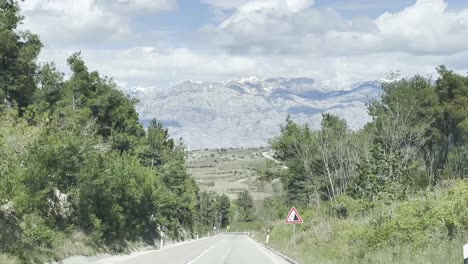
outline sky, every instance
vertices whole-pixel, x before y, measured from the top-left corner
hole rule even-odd
[[[400,72],[402,76],[423,75],[434,75],[436,66],[443,64],[457,72],[468,73],[468,1],[464,0],[275,0],[28,0],[21,3],[24,19],[22,29],[27,29],[39,35],[44,45],[39,61],[55,62],[59,69],[67,73],[66,59],[75,52],[80,51],[89,68],[111,77],[123,88],[142,87],[167,88],[187,80],[216,82],[249,76],[268,77],[307,77],[322,81],[330,81],[342,84],[383,79],[391,72]]]

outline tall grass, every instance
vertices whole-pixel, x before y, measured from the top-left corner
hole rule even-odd
[[[3,254],[0,253],[0,264],[19,264],[21,263],[19,259],[18,258]]]
[[[370,263],[380,264],[387,263],[417,264],[421,263],[446,264],[463,262],[462,248],[468,241],[468,182],[459,182],[453,189],[421,193],[403,201],[381,201],[370,205],[360,200],[345,199],[341,200],[351,212],[347,218],[337,218],[325,203],[321,208],[303,209],[300,212],[306,223],[296,226],[296,247],[293,246],[293,231],[292,226],[286,225],[280,220],[271,224],[270,241],[269,245],[303,264],[312,263],[316,264],[341,263],[353,264]],[[265,238],[264,232],[259,238],[263,242]]]

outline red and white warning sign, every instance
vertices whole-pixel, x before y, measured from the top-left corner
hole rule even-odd
[[[296,208],[294,207],[292,207],[287,216],[285,222],[285,224],[302,224],[303,222],[303,220],[299,214]]]

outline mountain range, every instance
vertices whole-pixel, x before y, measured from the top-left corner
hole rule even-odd
[[[356,130],[364,126],[371,119],[367,113],[367,104],[371,101],[379,99],[381,94],[381,83],[377,81],[361,82],[349,86],[327,82],[320,82],[307,78],[266,78],[248,77],[240,79],[221,82],[207,82],[187,81],[168,89],[154,88],[148,89],[136,88],[123,90],[130,96],[139,100],[137,107],[142,122],[147,124],[152,118],[156,118],[166,126],[173,138],[181,138],[189,149],[207,148],[252,147],[267,146],[268,140],[280,134],[280,124],[284,123],[288,115],[295,121],[309,124],[314,128],[319,127],[322,113],[331,113],[339,115],[347,121],[350,129]]]

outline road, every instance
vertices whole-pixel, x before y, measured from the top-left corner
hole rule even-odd
[[[273,156],[273,152],[262,152],[262,154],[264,158],[269,159],[278,164],[281,164],[281,162],[277,160],[274,158],[273,158],[272,154]],[[283,165],[282,166],[283,169],[288,169],[288,167]]]
[[[136,256],[120,258],[113,258],[96,262],[96,264],[155,264],[159,263],[176,264],[287,264],[287,262],[281,258],[248,237],[244,235],[239,235],[224,234],[195,241],[167,247],[160,250],[155,250],[140,254]]]

